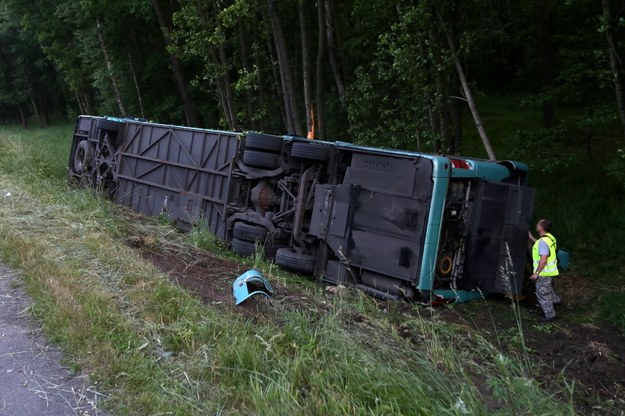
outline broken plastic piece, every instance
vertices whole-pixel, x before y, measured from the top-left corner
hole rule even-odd
[[[238,305],[254,295],[261,294],[268,297],[272,296],[274,294],[274,290],[269,282],[262,274],[262,273],[256,270],[249,270],[236,279],[233,284],[233,294],[235,298],[235,304]]]
[[[571,256],[569,251],[562,249],[558,249],[557,252],[557,259],[558,265],[561,270],[565,271],[569,268],[571,261]]]

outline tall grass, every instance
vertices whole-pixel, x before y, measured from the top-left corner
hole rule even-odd
[[[110,202],[94,197],[90,191],[68,188],[64,176],[71,128],[62,128],[44,133],[0,130],[0,259],[19,269],[34,303],[33,309],[47,334],[66,351],[74,367],[88,372],[107,394],[107,404],[113,414],[152,415],[256,414],[263,415],[377,414],[444,415],[485,414],[573,414],[572,404],[562,402],[543,390],[514,355],[507,356],[477,333],[470,336],[444,323],[419,317],[421,308],[406,316],[379,309],[373,299],[352,291],[340,291],[334,296],[323,295],[314,285],[296,279],[259,259],[253,260],[271,279],[306,297],[306,302],[278,294],[269,302],[258,301],[248,314],[230,304],[206,305],[169,280],[138,253],[121,244],[121,240],[148,234],[155,245],[188,247],[189,242],[219,251],[224,249],[201,229],[186,237],[172,231],[170,226],[149,220],[138,222]]]

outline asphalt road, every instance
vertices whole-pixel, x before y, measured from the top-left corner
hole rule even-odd
[[[0,263],[0,416],[8,415],[15,416],[61,416],[70,415],[93,416],[100,415],[97,404],[101,397],[91,386],[87,376],[72,374],[60,364],[61,352],[47,341],[36,322],[30,314],[30,299],[19,286],[21,281],[16,273],[4,265]]]

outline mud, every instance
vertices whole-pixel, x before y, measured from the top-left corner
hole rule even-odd
[[[201,250],[191,250],[183,253],[168,251],[154,251],[142,250],[142,256],[153,263],[157,268],[166,274],[176,283],[192,292],[205,302],[213,304],[232,301],[232,282],[236,277],[245,272],[245,268],[238,264],[223,259]]]
[[[625,337],[617,328],[606,322],[596,323],[584,322],[584,317],[578,314],[576,303],[580,300],[574,298],[556,309],[559,318],[545,326],[537,321],[540,311],[535,306],[535,297],[529,296],[520,302],[520,318],[526,350],[534,366],[534,376],[537,380],[553,390],[561,390],[562,377],[575,382],[573,392],[576,406],[586,414],[603,414],[603,405],[608,404],[612,409],[617,408],[625,409]],[[504,298],[493,298],[473,304],[456,305],[452,308],[440,308],[437,312],[442,320],[455,324],[468,331],[478,332],[495,345],[500,345],[505,352],[517,354],[523,353],[523,346],[519,343],[517,318],[513,312],[510,301]],[[561,290],[563,298],[567,302],[565,292]],[[560,394],[564,400],[568,399],[564,394]]]

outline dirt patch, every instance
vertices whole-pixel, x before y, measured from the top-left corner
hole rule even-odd
[[[558,377],[561,372],[568,378],[577,381],[576,390],[579,398],[587,405],[592,405],[595,397],[605,400],[613,400],[625,404],[625,363],[623,359],[625,355],[625,340],[615,328],[606,325],[599,327],[589,324],[582,324],[561,319],[558,323],[553,326],[553,332],[544,332],[540,330],[541,326],[531,325],[526,330],[526,341],[528,346],[542,363],[543,381],[548,382]]]
[[[240,265],[199,250],[191,250],[184,253],[172,252],[167,250],[158,252],[146,250],[142,250],[141,253],[143,257],[151,262],[161,271],[166,274],[176,283],[192,292],[207,303],[232,302],[232,281],[246,270]]]
[[[589,414],[599,411],[598,407],[605,401],[612,401],[625,405],[625,338],[618,329],[607,323],[603,323],[599,326],[571,319],[573,312],[567,307],[559,307],[557,311],[559,319],[547,325],[537,324],[538,311],[530,312],[535,310],[533,298],[528,297],[521,304],[521,318],[525,343],[531,358],[540,365],[535,369],[534,378],[548,386],[557,383],[562,376],[575,382],[575,399],[578,406]],[[478,332],[495,345],[501,345],[505,352],[518,353],[521,348],[515,335],[518,334],[517,323],[510,302],[503,298],[488,299],[486,305],[482,302],[439,309],[437,315],[444,321],[453,323],[466,331]]]
[[[244,265],[221,257],[207,251],[187,246],[182,250],[178,247],[158,246],[142,239],[133,238],[125,241],[126,244],[138,250],[142,257],[149,261],[175,282],[197,296],[208,304],[217,304],[234,305],[234,298],[232,292],[232,284],[237,277],[249,269]],[[325,308],[324,305],[297,291],[271,280],[270,282],[278,295],[272,298],[270,302],[279,303],[282,310],[306,310],[316,313]],[[267,298],[257,296],[239,305],[237,309],[252,319],[262,319],[271,312],[265,306]]]

